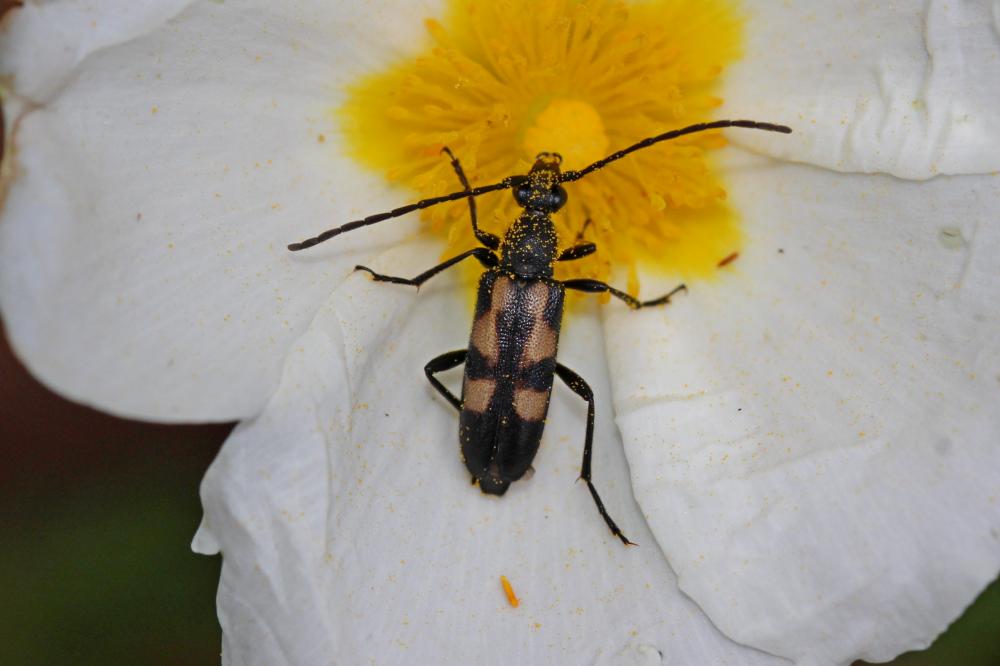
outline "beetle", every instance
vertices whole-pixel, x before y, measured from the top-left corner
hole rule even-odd
[[[476,258],[486,269],[479,279],[474,319],[468,348],[444,353],[426,364],[425,373],[432,386],[460,413],[459,437],[464,463],[483,493],[500,495],[529,471],[540,444],[554,379],[556,375],[588,405],[581,474],[600,514],[612,533],[626,545],[633,545],[609,515],[593,483],[591,469],[595,409],[594,392],[583,378],[556,360],[566,289],[613,295],[633,309],[663,305],[685,288],[684,284],[655,299],[642,301],[601,281],[590,279],[555,280],[554,263],[580,259],[596,252],[595,243],[579,242],[561,251],[551,216],[564,206],[568,197],[562,183],[575,181],[635,151],[688,134],[730,127],[790,133],[791,127],[747,120],[721,120],[688,126],[649,137],[578,170],[560,171],[561,157],[556,153],[539,153],[528,174],[511,176],[491,185],[471,188],[459,161],[446,146],[444,150],[464,190],[420,201],[345,224],[287,247],[291,251],[304,250],[340,234],[438,204],[467,197],[473,233],[481,246],[458,254],[412,278],[383,275],[361,264],[354,269],[368,272],[374,280],[417,287],[435,275],[469,258]],[[522,212],[501,238],[478,227],[475,198],[483,193],[510,189]],[[465,364],[461,398],[456,396],[434,375]]]

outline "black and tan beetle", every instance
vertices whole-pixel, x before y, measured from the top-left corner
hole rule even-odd
[[[790,127],[745,120],[723,120],[690,126],[651,137],[577,170],[560,172],[561,157],[555,153],[540,153],[527,176],[512,176],[494,184],[471,189],[458,160],[445,148],[464,190],[422,201],[342,225],[317,236],[288,246],[291,251],[303,250],[348,231],[445,202],[468,198],[473,233],[482,246],[464,252],[412,278],[386,276],[360,265],[355,269],[369,272],[375,280],[415,286],[469,257],[475,257],[486,269],[480,279],[469,348],[446,353],[430,361],[424,368],[430,382],[460,413],[459,439],[465,464],[484,493],[502,495],[529,470],[540,444],[555,374],[589,404],[581,474],[607,526],[625,544],[631,544],[607,512],[590,477],[595,411],[593,391],[579,375],[556,361],[565,289],[612,294],[634,309],[669,303],[671,296],[686,288],[682,285],[656,299],[641,301],[603,282],[591,279],[554,280],[553,263],[579,259],[596,252],[596,245],[585,241],[560,251],[551,216],[565,205],[568,196],[561,184],[577,180],[637,150],[681,136],[707,130],[734,127],[791,133]],[[501,238],[478,228],[475,199],[479,194],[511,188],[516,201],[524,210]],[[434,375],[465,363],[461,400],[448,390]]]

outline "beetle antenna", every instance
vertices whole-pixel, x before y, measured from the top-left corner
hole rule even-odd
[[[731,127],[736,127],[769,131],[787,134],[792,133],[792,128],[782,125],[746,120],[720,120],[711,122],[696,124],[647,138],[633,145],[612,154],[591,164],[583,169],[563,172],[560,177],[560,182],[576,181],[614,161],[622,158],[633,152],[653,145],[657,143],[670,140],[689,134],[710,130]]]
[[[326,231],[316,236],[287,246],[289,251],[298,251],[306,249],[349,231],[366,226],[372,225],[385,220],[401,216],[413,211],[430,207],[442,203],[479,195],[499,190],[510,189],[514,184],[516,177],[509,177],[497,183],[426,199],[385,212],[369,216]]]

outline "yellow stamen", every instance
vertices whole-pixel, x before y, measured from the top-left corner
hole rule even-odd
[[[473,186],[495,182],[509,175],[526,173],[537,152],[559,152],[565,169],[579,168],[648,136],[707,119],[720,103],[717,82],[724,64],[738,56],[741,24],[731,0],[656,0],[637,5],[608,0],[509,0],[493,3],[451,0],[446,17],[425,23],[435,45],[419,56],[355,83],[340,114],[348,146],[359,160],[414,190],[414,199],[460,190],[460,183],[440,151],[446,144],[460,160]],[[554,218],[563,247],[581,238],[598,244],[598,253],[583,260],[557,265],[557,278],[586,277],[608,279],[613,266],[625,268],[630,293],[638,291],[637,265],[656,267],[687,279],[716,273],[720,260],[740,248],[740,233],[709,154],[726,143],[718,132],[694,135],[642,151],[568,186],[569,202]],[[449,241],[449,256],[475,245],[465,200],[423,211],[424,219]],[[479,197],[480,225],[501,236],[519,210],[508,191]]]
[[[524,140],[525,154],[536,155],[543,152],[557,152],[563,157],[562,169],[578,169],[586,166],[609,154],[609,142],[599,115],[592,105],[579,100],[556,99],[549,102],[525,132]]]

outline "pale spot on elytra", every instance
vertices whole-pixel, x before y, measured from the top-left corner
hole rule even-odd
[[[522,419],[529,421],[539,421],[543,419],[547,411],[549,396],[549,391],[540,391],[529,389],[516,389],[514,395],[514,406],[516,414]]]
[[[463,409],[478,413],[483,413],[487,408],[495,390],[496,386],[495,382],[491,379],[474,379],[466,381],[463,390]]]
[[[534,322],[528,337],[524,344],[521,360],[523,366],[527,367],[545,359],[555,357],[558,338],[557,333],[547,324],[544,318],[544,311],[548,303],[549,289],[547,284],[539,282],[531,285],[528,290],[525,299],[525,309],[532,318]]]
[[[471,343],[486,360],[490,367],[496,366],[499,356],[499,342],[497,338],[496,325],[497,315],[510,304],[512,280],[505,277],[499,277],[492,287],[492,297],[490,309],[474,321],[471,337]]]

